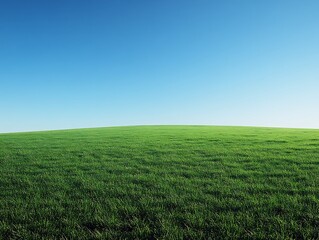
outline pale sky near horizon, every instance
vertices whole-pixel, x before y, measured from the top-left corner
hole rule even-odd
[[[129,125],[193,124],[319,128],[319,0],[273,0],[265,1],[243,0],[205,0],[191,1],[187,0],[139,1],[65,0],[49,1],[25,0],[0,1],[0,132],[6,132]]]

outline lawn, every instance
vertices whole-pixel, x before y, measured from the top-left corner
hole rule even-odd
[[[120,127],[40,132],[0,134],[0,239],[215,239],[319,239],[319,130],[239,127],[179,126],[142,126],[138,127]]]

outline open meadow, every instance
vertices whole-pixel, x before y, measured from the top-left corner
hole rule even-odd
[[[180,126],[137,126],[22,133],[0,134],[0,239],[201,239],[319,239],[319,130],[240,127]]]

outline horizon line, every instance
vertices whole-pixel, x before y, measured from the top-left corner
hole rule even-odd
[[[148,127],[173,126],[178,126],[183,127],[181,126],[206,127],[237,127],[258,128],[269,128],[282,129],[311,130],[319,130],[319,128],[307,127],[293,127],[273,126],[251,125],[238,125],[206,124],[138,124],[134,125],[120,125],[98,126],[87,127],[71,128],[66,128],[50,129],[30,130],[12,131],[4,132],[0,132],[1,136],[3,134],[28,133],[37,133],[44,132],[65,131],[80,130],[93,129],[110,128],[131,127]]]

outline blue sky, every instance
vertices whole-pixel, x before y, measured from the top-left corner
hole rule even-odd
[[[54,1],[26,0],[0,1],[0,132],[124,125],[165,124],[192,124],[302,127],[319,128],[319,1],[270,0],[266,1],[245,0],[193,1],[184,0],[142,1],[104,1],[58,0]]]

